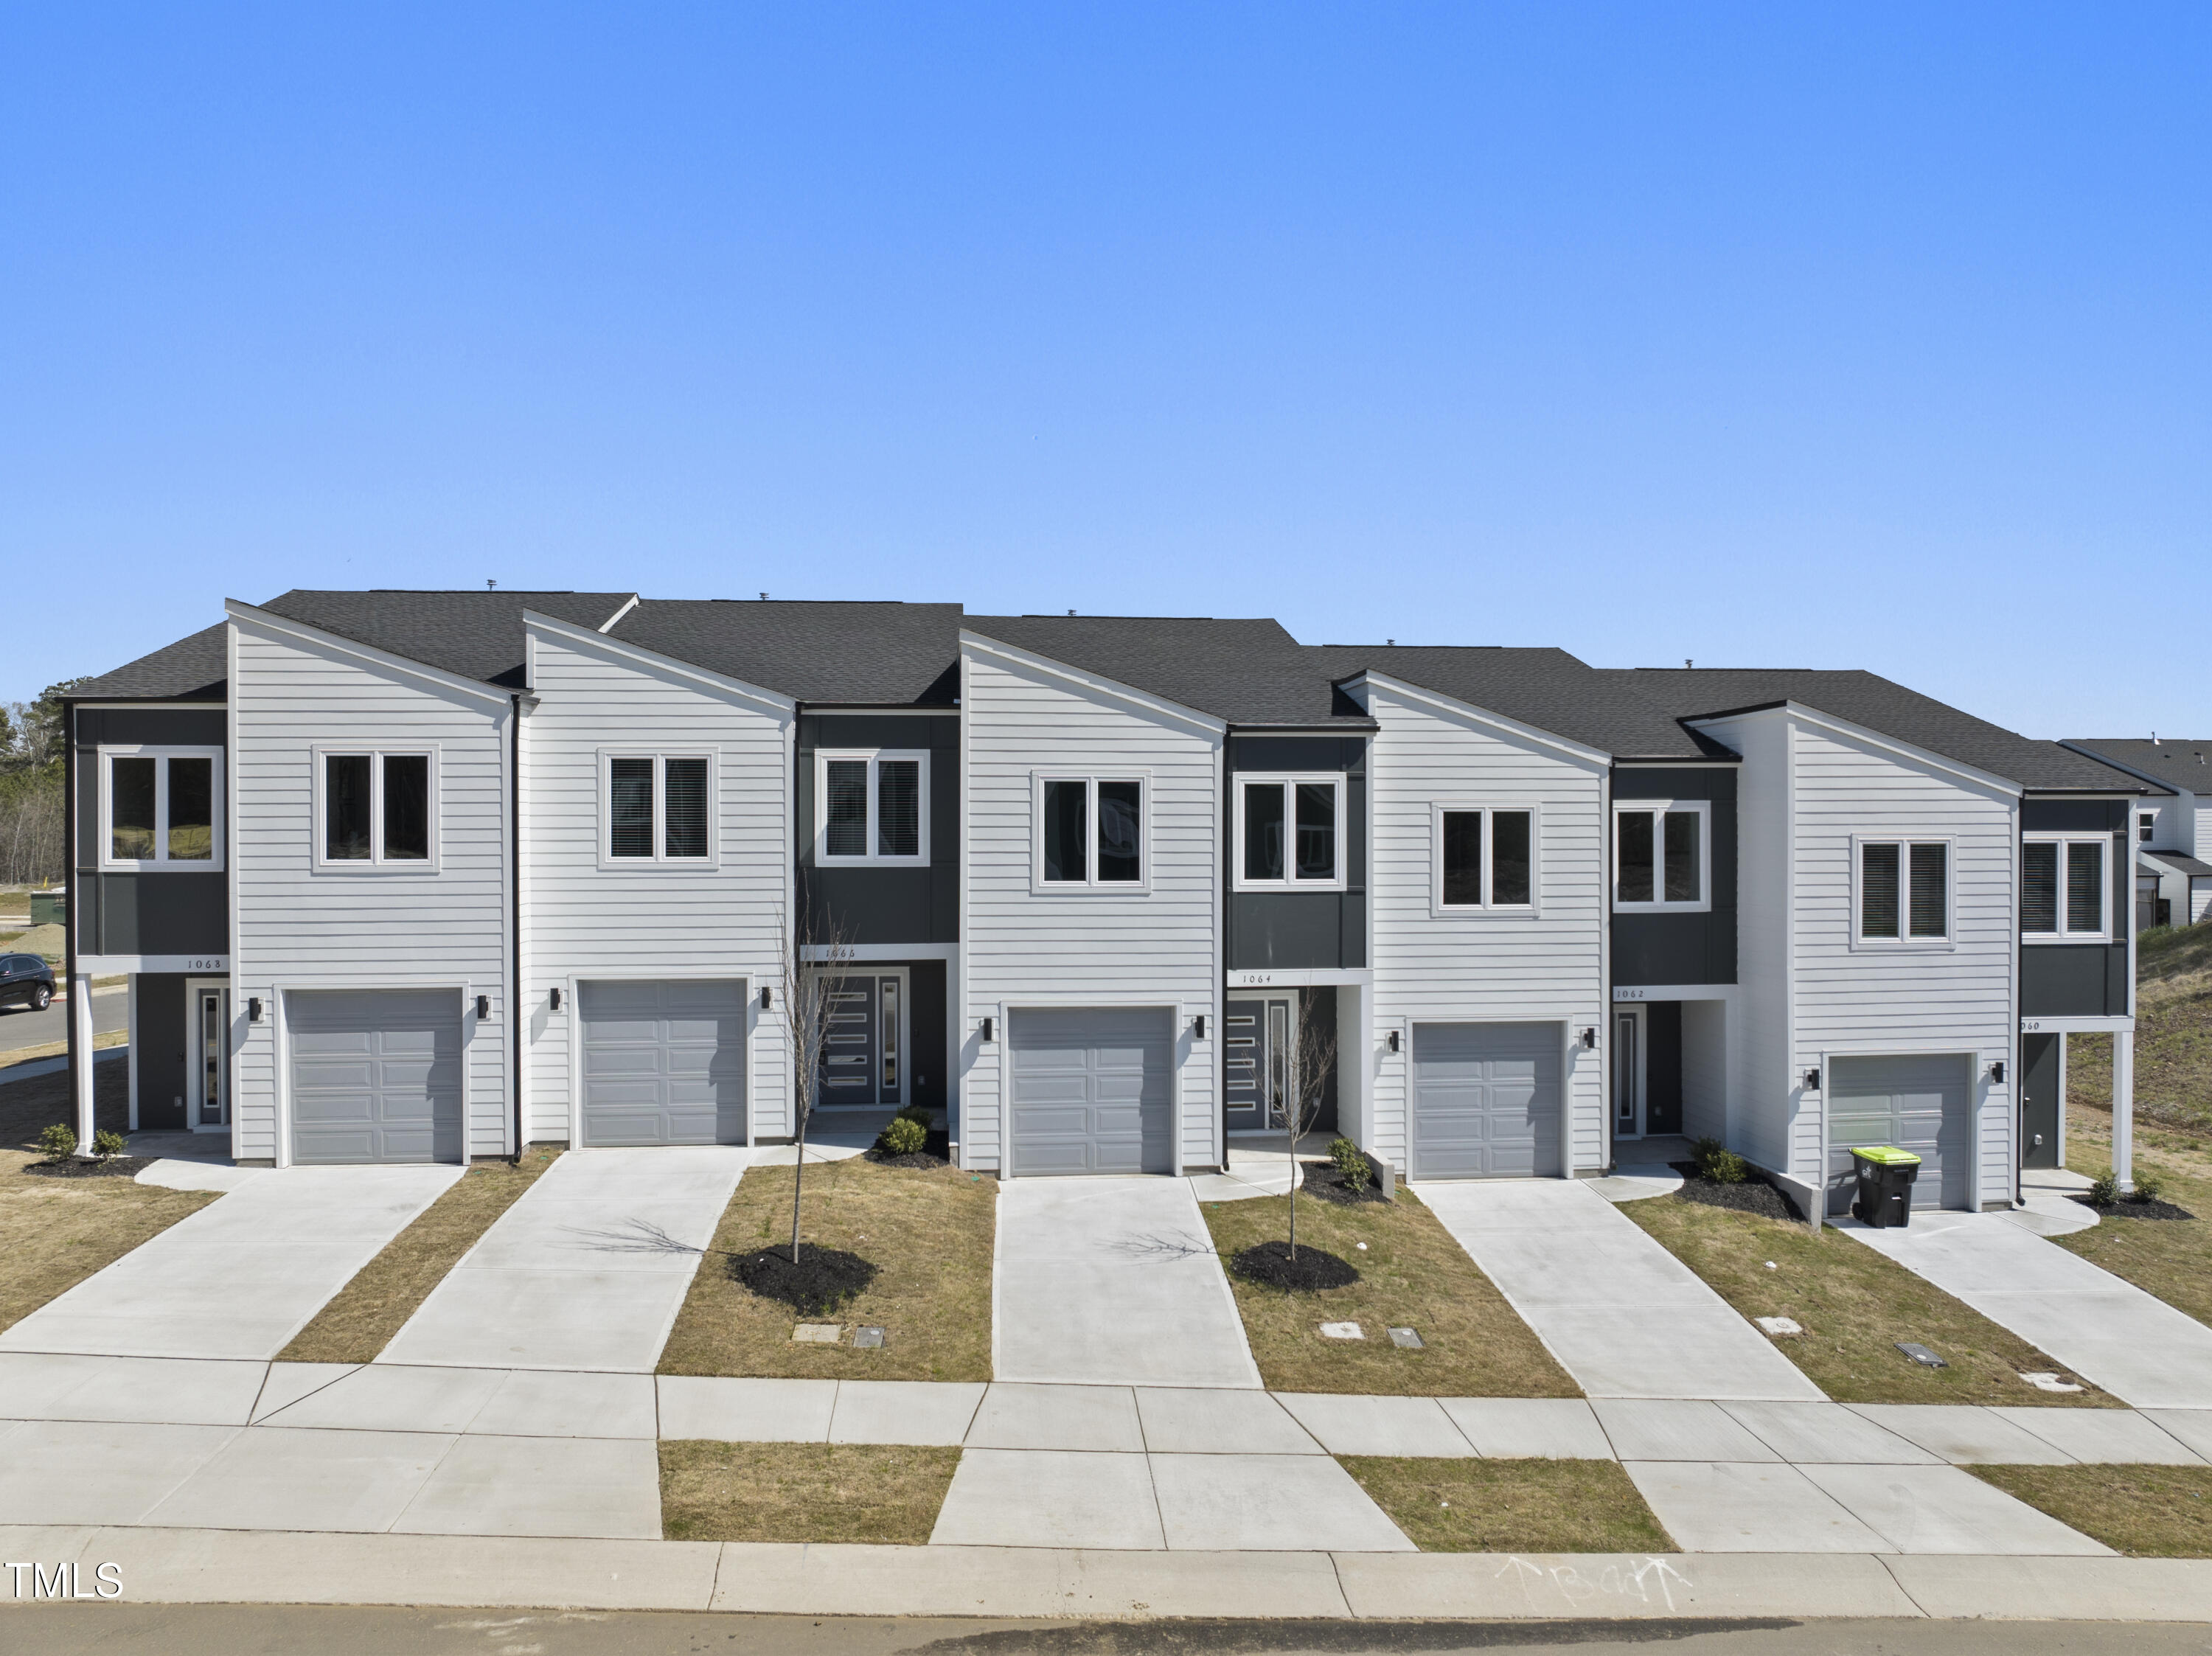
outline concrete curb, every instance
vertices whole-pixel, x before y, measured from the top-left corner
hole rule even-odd
[[[1185,1617],[1385,1619],[1637,1619],[1791,1617],[2185,1621],[2212,1620],[2212,1560],[1823,1555],[1397,1555],[1310,1552],[1114,1552],[1047,1549],[559,1540],[74,1526],[0,1526],[0,1560],[76,1563],[79,1596],[90,1598],[98,1564],[118,1567],[122,1602],[325,1604],[615,1610],[711,1610],[769,1614],[1139,1619]],[[0,1604],[32,1600],[31,1572],[9,1572]]]

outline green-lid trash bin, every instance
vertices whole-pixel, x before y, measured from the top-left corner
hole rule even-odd
[[[1852,1147],[1856,1176],[1856,1192],[1852,1214],[1871,1228],[1905,1226],[1909,1222],[1912,1187],[1922,1160],[1918,1156],[1894,1146]]]

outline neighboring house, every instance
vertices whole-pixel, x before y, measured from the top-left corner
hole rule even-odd
[[[2153,739],[2069,739],[2065,745],[2117,767],[2140,779],[2149,792],[2137,806],[2135,852],[2136,928],[2199,924],[2212,917],[2212,740]]]
[[[1004,1176],[1219,1168],[1233,1137],[1278,1122],[1302,1028],[1333,1038],[1322,1120],[1413,1178],[1577,1176],[1720,1137],[1827,1212],[1846,1199],[1850,1144],[1897,1141],[1923,1153],[1929,1195],[1967,1209],[2012,1202],[2021,1166],[2058,1165],[2063,1034],[2113,1030],[2124,1124],[2132,1005],[2127,846],[2146,781],[2089,755],[2017,737],[1865,673],[1599,671],[1555,649],[1303,646],[1271,620],[969,616],[955,604],[662,602],[625,593],[292,591],[79,688],[71,703],[73,975],[131,974],[133,1124],[228,1133],[234,1156],[277,1164],[504,1156],[532,1141],[589,1145],[775,1141],[793,1132],[781,964],[794,931],[837,978],[823,1127],[869,1128],[902,1105],[943,1112],[962,1166]]]

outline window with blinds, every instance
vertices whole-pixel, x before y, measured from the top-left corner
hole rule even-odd
[[[2025,839],[2021,849],[2021,931],[2028,941],[2105,941],[2110,937],[2107,844],[2103,835],[2050,835]]]
[[[1950,847],[1948,841],[1866,841],[1859,845],[1857,876],[1857,938],[1867,943],[1929,943],[1947,942],[1949,938]]]
[[[603,755],[603,859],[612,864],[710,864],[714,861],[713,802],[714,768],[711,755],[699,754]]]
[[[928,755],[926,751],[823,750],[816,754],[815,785],[817,825],[813,854],[817,865],[925,865],[928,860]]]

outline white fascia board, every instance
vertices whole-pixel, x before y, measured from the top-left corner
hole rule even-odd
[[[596,629],[600,634],[608,634],[625,616],[641,603],[640,594],[633,593],[625,601],[611,616]],[[526,612],[526,616],[532,612]]]
[[[1528,743],[1546,747],[1589,764],[1608,767],[1613,761],[1610,753],[1482,707],[1382,674],[1368,670],[1342,682],[1346,688],[1366,684],[1456,716],[1469,719]]]
[[[514,693],[285,617],[237,600],[226,600],[226,610],[234,625],[246,624],[356,659],[388,673],[411,677],[506,708],[511,706]]]
[[[1182,704],[981,634],[963,629],[958,636],[962,651],[994,656],[1135,707],[1156,716],[1182,720],[1212,736],[1226,736],[1227,721]]]
[[[2016,799],[2027,791],[2016,782],[1793,701],[1743,713],[1684,720],[1692,727],[1724,725],[1737,719],[1767,714],[1786,715],[1804,723]]]
[[[522,616],[527,634],[542,634],[576,647],[592,650],[635,665],[680,677],[720,694],[750,701],[773,713],[787,716],[796,711],[794,699],[603,634],[599,630],[585,628],[526,610]]]

